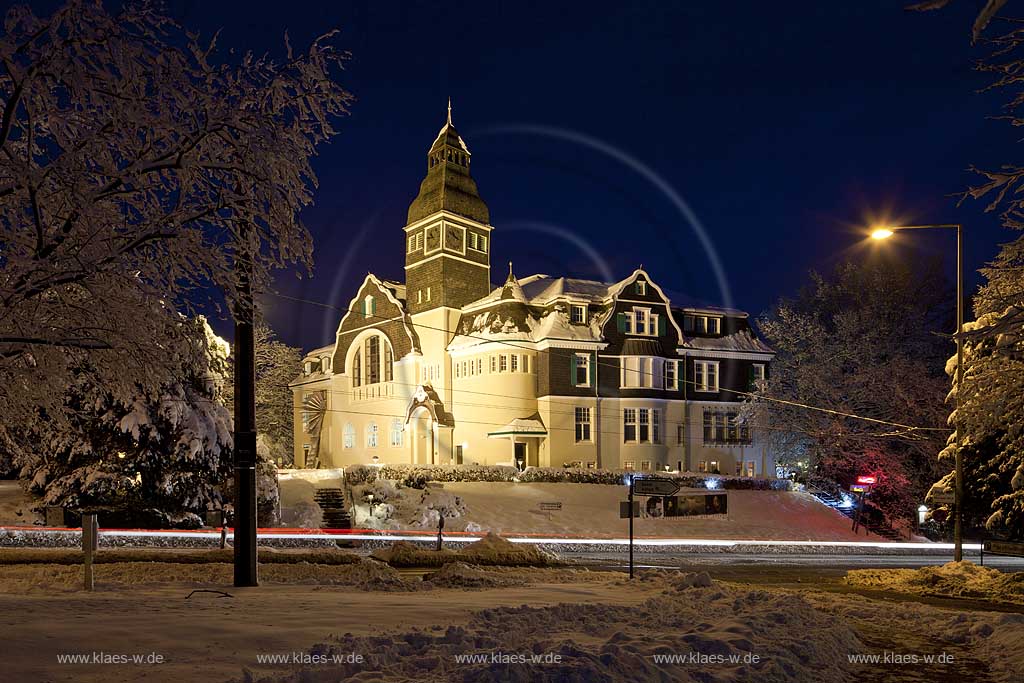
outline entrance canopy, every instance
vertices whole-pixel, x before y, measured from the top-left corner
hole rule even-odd
[[[548,435],[545,427],[539,419],[527,418],[517,418],[497,430],[488,433],[488,438],[509,438],[513,440],[520,438],[542,438]]]

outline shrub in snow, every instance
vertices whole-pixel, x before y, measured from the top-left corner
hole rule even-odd
[[[345,482],[351,486],[362,484],[374,481],[378,478],[378,468],[364,465],[359,465],[345,468],[344,473]],[[397,479],[397,477],[385,477],[383,478]]]
[[[320,528],[323,520],[323,515],[321,507],[314,501],[300,501],[292,506],[282,508],[282,517],[281,522],[283,526],[288,527],[311,529]]]
[[[527,584],[525,577],[494,573],[496,570],[486,571],[477,566],[470,565],[463,562],[457,561],[444,564],[439,570],[423,575],[423,581],[435,587],[448,588],[491,588]]]
[[[554,467],[550,468],[530,467],[523,471],[507,466],[384,465],[380,467],[358,466],[346,469],[346,480],[353,485],[378,478],[396,481],[415,488],[423,488],[427,482],[514,482],[547,483],[581,483],[623,486],[627,475],[643,476],[643,473],[620,470]],[[714,479],[720,483],[717,488],[733,490],[790,490],[793,483],[785,479],[761,479],[715,475]],[[708,477],[696,475],[676,475],[665,473],[656,473],[662,477],[669,477],[679,481],[681,486],[691,488],[705,488]]]

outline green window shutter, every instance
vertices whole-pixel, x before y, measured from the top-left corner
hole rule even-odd
[[[591,387],[596,386],[596,375],[597,355],[595,351],[591,362],[589,370],[590,379],[590,383]]]
[[[626,319],[625,314],[621,312],[617,314],[617,328],[620,333],[624,333],[626,330]]]
[[[575,387],[576,384],[577,358],[575,354],[576,353],[572,353],[570,359],[570,384]]]
[[[366,302],[365,297],[363,300],[362,298],[360,305],[361,309],[361,314],[365,317],[367,312],[366,309]]]
[[[371,299],[371,312],[370,310],[371,315],[375,315],[376,313],[376,298]]]
[[[658,320],[658,335],[663,337],[666,333],[666,320],[664,316],[659,315]]]

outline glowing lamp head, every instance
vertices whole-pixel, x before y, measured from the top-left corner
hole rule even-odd
[[[894,234],[893,230],[886,228],[877,228],[870,235],[872,239],[878,240],[882,240],[886,239],[890,237]]]

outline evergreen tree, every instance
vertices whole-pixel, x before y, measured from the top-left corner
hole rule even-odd
[[[1024,323],[1020,314],[1024,309],[1024,236],[1003,246],[997,259],[981,271],[987,280],[974,299],[976,321],[965,324],[964,370],[960,412],[948,419],[963,431],[965,510],[968,525],[984,524],[993,532],[1024,538]],[[954,465],[956,433],[939,456],[950,470]],[[953,490],[953,471],[935,485],[934,490]],[[955,379],[956,355],[947,362],[947,373]]]
[[[40,419],[21,436],[20,444],[39,444],[18,450],[23,477],[30,479],[30,491],[40,496],[42,504],[81,510],[103,510],[106,519],[145,525],[199,527],[202,513],[225,504],[225,485],[231,474],[232,425],[230,415],[219,398],[228,354],[227,344],[215,336],[203,319],[182,322],[190,346],[176,375],[167,378],[155,393],[140,392],[130,401],[121,401],[102,389],[85,382],[68,390],[63,403],[70,420],[56,423]]]

